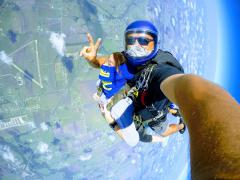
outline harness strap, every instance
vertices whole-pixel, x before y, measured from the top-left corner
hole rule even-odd
[[[130,88],[126,83],[125,86],[122,87],[119,92],[112,97],[111,98],[108,104],[107,105],[107,110],[110,111],[113,106],[120,100],[125,98],[126,96],[127,98],[127,92],[128,92]]]
[[[146,120],[142,120],[142,119],[141,115],[134,115],[134,116],[133,118],[135,123],[140,126],[143,125],[144,127],[148,126],[149,123],[152,122],[159,120],[161,121],[163,118],[164,116],[165,118],[165,114],[164,111],[166,110],[163,110],[159,111],[159,113],[154,117]]]
[[[136,89],[139,91],[143,89],[144,90],[146,90],[148,88],[148,84],[151,74],[153,70],[156,65],[157,64],[152,64],[148,65],[140,75],[140,76],[136,83]]]

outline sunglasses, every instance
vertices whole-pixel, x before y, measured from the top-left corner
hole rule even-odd
[[[153,41],[153,39],[149,39],[145,37],[127,37],[126,39],[126,43],[127,45],[131,45],[135,44],[136,40],[137,40],[140,45],[145,45],[145,46],[149,44],[149,42]]]

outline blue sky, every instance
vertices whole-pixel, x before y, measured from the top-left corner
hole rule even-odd
[[[228,1],[230,0],[223,0],[219,2],[219,20],[220,26],[219,24],[220,31],[219,35],[220,41],[220,46],[218,50],[219,59],[217,75],[218,82],[240,103],[240,45],[239,47],[240,39],[240,1],[234,0]]]

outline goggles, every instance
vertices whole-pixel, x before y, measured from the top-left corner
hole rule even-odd
[[[129,36],[131,37],[127,37],[126,40],[126,44],[129,45],[134,45],[136,41],[137,40],[140,45],[147,46],[149,43],[150,42],[155,40],[144,37],[135,37]]]

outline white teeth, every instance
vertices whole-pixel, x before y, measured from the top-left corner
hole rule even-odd
[[[150,51],[149,51],[142,47],[137,45],[133,45],[135,46],[131,46],[126,52],[129,56],[136,57],[142,57],[147,56],[152,52]]]

